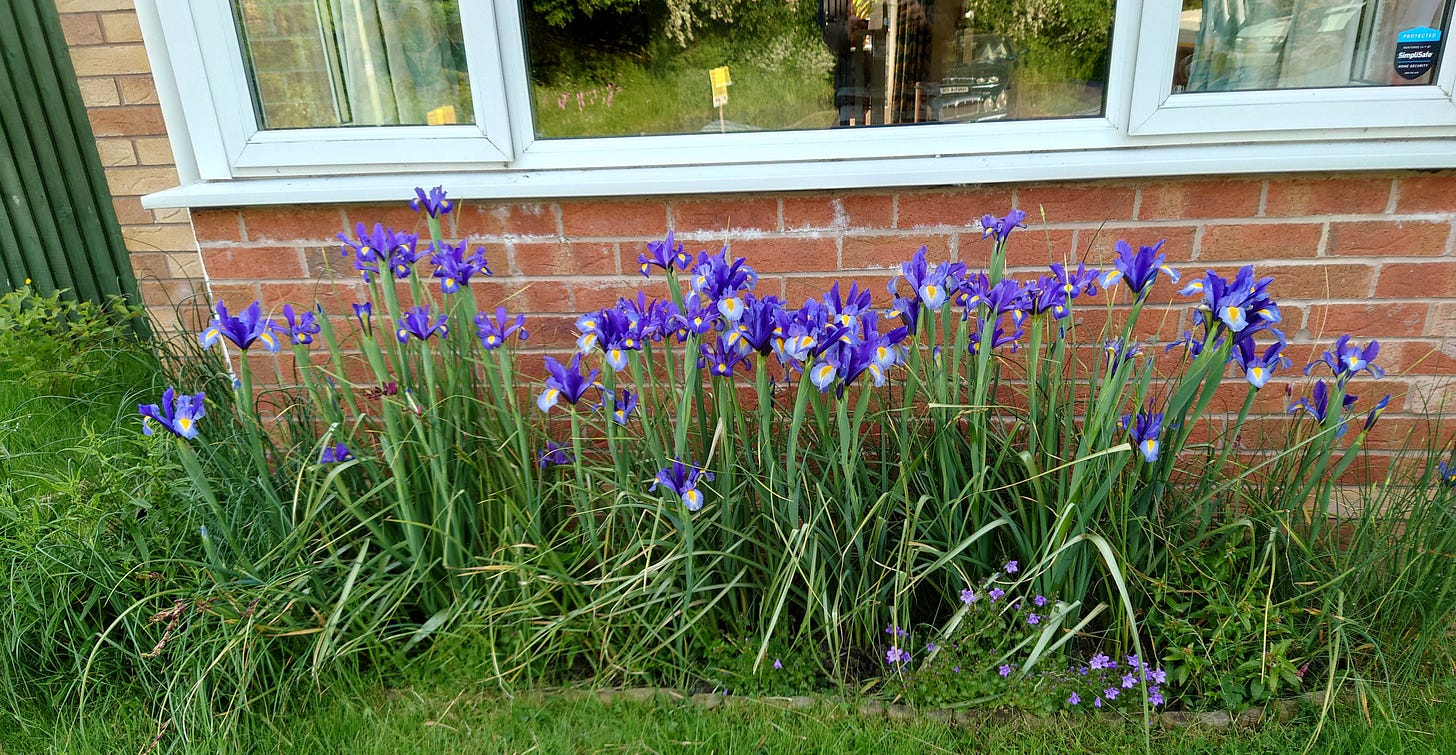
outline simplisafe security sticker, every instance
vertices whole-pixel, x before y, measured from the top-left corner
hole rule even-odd
[[[1431,70],[1436,60],[1442,34],[1440,30],[1424,27],[1417,27],[1400,32],[1397,36],[1395,48],[1394,69],[1399,75],[1408,80],[1418,78]]]

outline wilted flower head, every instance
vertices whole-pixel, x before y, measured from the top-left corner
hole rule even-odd
[[[321,328],[317,321],[315,311],[311,310],[306,310],[296,313],[291,305],[285,304],[282,309],[292,343],[305,345],[313,343],[313,336],[321,332]]]
[[[224,338],[234,343],[238,348],[246,351],[255,342],[261,343],[267,351],[274,352],[279,351],[280,343],[275,334],[276,326],[271,319],[262,317],[260,304],[255,301],[238,316],[233,316],[229,314],[223,302],[219,301],[215,306],[215,315],[200,335],[200,342],[205,347],[210,347]]]
[[[1160,272],[1165,273],[1175,282],[1180,278],[1179,273],[1165,263],[1167,255],[1158,253],[1165,241],[1161,240],[1152,246],[1141,246],[1136,253],[1126,241],[1118,240],[1115,246],[1118,256],[1114,263],[1114,269],[1103,272],[1100,282],[1103,287],[1107,288],[1120,281],[1125,283],[1134,293],[1138,299],[1146,297]]]
[[[366,335],[372,332],[372,302],[364,302],[362,303],[354,303],[352,306],[357,319]]]
[[[712,480],[714,477],[712,473],[693,465],[684,464],[676,456],[670,465],[660,470],[651,486],[654,491],[661,485],[666,487],[681,498],[689,511],[698,511],[703,506],[703,494],[696,486],[701,479]]]
[[[1291,406],[1288,411],[1292,413],[1303,410],[1315,418],[1318,423],[1323,424],[1329,415],[1329,409],[1330,389],[1323,380],[1317,380],[1311,392],[1310,397],[1301,399]],[[1343,396],[1341,408],[1335,413],[1339,414],[1356,402],[1357,396],[1347,394]],[[1346,423],[1342,418],[1334,434],[1337,438],[1343,435],[1346,430]]]
[[[138,411],[143,417],[143,435],[153,435],[150,421],[155,420],[175,436],[189,439],[197,437],[199,430],[196,421],[205,416],[204,393],[200,392],[193,395],[178,395],[174,388],[169,386],[164,392],[160,404],[138,405]]]
[[[437,217],[450,213],[453,208],[453,203],[446,198],[446,193],[441,185],[427,191],[421,187],[415,187],[416,198],[410,201],[411,208],[417,212],[424,210],[430,217]]]

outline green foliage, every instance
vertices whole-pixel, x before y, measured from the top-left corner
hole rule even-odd
[[[128,307],[119,297],[103,305],[62,296],[61,290],[43,297],[28,286],[0,295],[0,381],[36,393],[59,393],[77,394],[92,390],[115,373],[119,366],[112,360],[98,357],[120,350],[133,349],[136,341],[135,322],[142,311]]]

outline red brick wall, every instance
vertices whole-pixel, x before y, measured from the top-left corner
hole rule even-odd
[[[671,227],[691,251],[727,244],[761,273],[759,291],[785,296],[795,306],[839,278],[869,284],[885,303],[884,286],[902,262],[924,243],[934,259],[958,259],[973,267],[983,266],[990,248],[976,224],[979,216],[1018,207],[1030,214],[1029,228],[1013,237],[1009,262],[1027,273],[1053,260],[1084,259],[1091,265],[1107,264],[1116,239],[1149,244],[1163,237],[1171,262],[1188,274],[1211,268],[1227,273],[1251,261],[1260,274],[1272,275],[1298,368],[1342,332],[1382,340],[1381,362],[1391,374],[1380,389],[1394,394],[1381,438],[1410,429],[1414,416],[1456,398],[1449,377],[1456,369],[1456,172],[1316,175],[1064,183],[943,189],[496,203],[465,201],[446,232],[484,244],[496,275],[478,289],[482,307],[500,304],[532,315],[535,350],[569,345],[575,314],[609,305],[647,283],[636,272],[636,256]],[[239,304],[260,297],[268,309],[321,297],[332,313],[347,313],[364,292],[333,236],[360,221],[425,232],[418,218],[402,203],[394,206],[364,205],[198,210],[192,215],[212,293]],[[1168,340],[1187,328],[1187,306],[1178,306],[1148,328]],[[1288,399],[1276,383],[1259,402],[1263,410],[1280,412]],[[1164,301],[1179,301],[1169,287]]]

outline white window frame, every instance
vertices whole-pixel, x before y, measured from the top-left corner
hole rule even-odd
[[[136,0],[183,186],[144,198],[147,207],[398,199],[403,186],[447,184],[455,195],[482,198],[549,197],[815,189],[1295,170],[1456,167],[1456,58],[1450,33],[1444,41],[1436,85],[1182,94],[1171,94],[1180,2],[1169,0],[1117,1],[1103,116],[1073,119],[803,131],[554,139],[535,138],[519,3],[509,0],[462,0],[460,10],[474,105],[475,125],[324,128],[260,131],[228,0]]]

